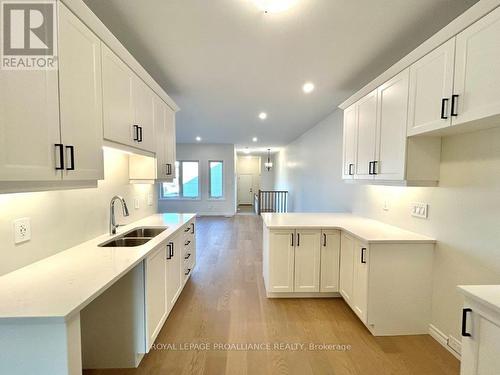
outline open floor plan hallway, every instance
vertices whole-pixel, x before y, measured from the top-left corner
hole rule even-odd
[[[198,265],[157,339],[155,346],[143,360],[138,369],[85,371],[84,375],[100,375],[221,374],[373,374],[378,375],[393,374],[438,375],[459,373],[459,362],[428,335],[417,336],[373,337],[342,299],[266,299],[262,276],[262,222],[260,216],[236,216],[232,218],[210,217],[198,219],[197,245]]]

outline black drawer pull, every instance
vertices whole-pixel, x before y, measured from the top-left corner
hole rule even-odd
[[[447,104],[449,100],[448,98],[444,98],[442,99],[441,108],[441,119],[448,119],[448,117],[445,112]]]
[[[365,264],[366,262],[365,251],[366,253],[366,248],[361,248],[361,263]]]
[[[291,233],[291,247],[295,246],[294,245],[294,235],[295,234]]]
[[[457,108],[458,104],[456,100],[457,99],[459,98],[459,95],[455,94],[453,96],[452,94],[451,104],[451,108],[450,115],[455,117],[458,116],[458,113],[455,112]]]
[[[143,140],[143,128],[139,126],[138,129],[138,142],[142,142]]]
[[[193,223],[191,223],[191,233],[194,234],[195,232],[195,224]]]
[[[184,232],[186,233],[190,231],[191,230],[188,226],[187,228],[185,228]]]
[[[169,245],[172,243],[170,243],[168,244],[167,245],[168,251],[167,258],[165,259],[170,260],[172,258],[171,249],[171,245]]]
[[[186,241],[184,245],[187,246],[192,242],[189,240],[187,241]]]
[[[58,170],[64,170],[64,145],[59,143],[57,144],[55,144],[56,150],[56,152],[58,148],[59,154],[59,166],[56,165],[55,169]]]
[[[183,258],[185,259],[189,259],[189,258],[191,255],[191,253],[188,253],[186,257]]]
[[[139,126],[137,125],[133,125],[133,141],[139,141]]]
[[[349,168],[348,173],[349,175],[353,175],[354,174],[353,171],[354,164],[350,163],[352,164],[349,164]]]
[[[74,146],[70,145],[71,146],[66,146],[66,149],[70,151],[70,160],[71,164],[70,167],[67,167],[66,170],[71,171],[71,170],[75,170],[75,161],[74,150]]]
[[[326,233],[323,233],[323,241],[324,239],[323,244],[323,246],[326,247],[327,245],[327,238]]]
[[[185,275],[189,275],[191,271],[191,270],[189,267],[185,273]]]
[[[461,333],[463,337],[470,337],[472,336],[471,333],[467,332],[467,314],[473,311],[472,310],[471,308],[464,308],[462,312],[462,326]]]

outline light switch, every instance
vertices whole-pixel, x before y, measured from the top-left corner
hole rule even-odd
[[[134,200],[134,207],[135,209],[139,209],[140,207],[140,199],[137,197],[135,197]]]
[[[411,204],[411,215],[418,218],[427,219],[428,217],[428,204],[415,202]]]
[[[28,241],[31,239],[31,232],[30,219],[28,218],[22,218],[14,221],[14,240],[15,244],[16,244]]]
[[[153,194],[149,193],[147,196],[147,202],[148,206],[152,206],[153,204]]]

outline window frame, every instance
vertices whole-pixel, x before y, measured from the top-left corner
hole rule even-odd
[[[201,200],[201,185],[200,160],[176,160],[179,164],[179,172],[177,178],[179,185],[179,195],[174,197],[166,197],[164,194],[164,183],[160,183],[160,199],[163,200],[175,201],[176,200],[187,200],[192,201]],[[183,163],[185,162],[197,163],[198,169],[198,189],[196,197],[184,197],[184,191],[183,184],[184,186],[183,175]]]
[[[208,160],[208,164],[207,162],[208,168],[208,199],[211,200],[224,200],[225,198],[225,187],[224,189],[225,181],[224,160]],[[217,197],[213,196],[212,195],[212,183],[211,185],[212,180],[211,163],[221,163],[222,167],[222,185],[221,187],[222,191],[222,195]]]

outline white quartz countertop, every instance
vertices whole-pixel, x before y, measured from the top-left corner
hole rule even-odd
[[[71,248],[0,277],[0,324],[16,319],[23,318],[63,321],[78,312],[110,286],[137,265],[162,242],[172,235],[193,218],[195,214],[156,214],[119,228],[116,235],[104,235]],[[124,248],[98,247],[98,245],[131,229],[144,226],[169,228],[142,246]]]
[[[346,213],[263,213],[262,216],[264,223],[269,229],[292,229],[296,228],[307,229],[337,229],[345,231],[365,242],[370,243],[435,243],[437,240],[374,220]]]
[[[465,296],[485,305],[499,313],[500,313],[500,285],[462,285],[457,287]]]

